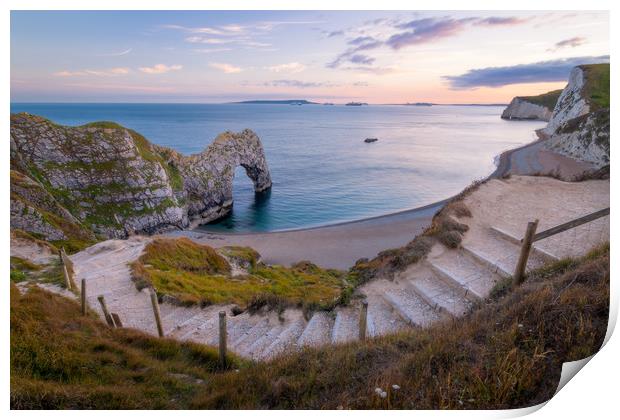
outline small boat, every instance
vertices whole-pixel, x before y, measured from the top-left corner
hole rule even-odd
[[[363,141],[366,143],[370,143],[377,142],[378,140],[378,138],[367,138]]]

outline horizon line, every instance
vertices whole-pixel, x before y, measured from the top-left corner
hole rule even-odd
[[[167,104],[172,105],[239,105],[243,104],[248,105],[253,105],[246,102],[260,101],[264,102],[275,101],[302,101],[302,99],[247,99],[249,100],[220,102],[149,102],[127,101],[10,101],[10,105],[17,104],[39,104],[44,105],[48,104],[52,105],[57,104],[112,104],[161,105]],[[348,101],[351,102],[360,102],[364,104],[363,106],[426,106],[423,104],[428,104],[434,106],[506,106],[510,103],[476,103],[472,102],[454,103],[417,102],[411,103],[375,103],[356,101]],[[309,103],[302,105],[321,105],[328,103],[335,106],[340,105],[346,106],[346,102],[314,102],[308,101]],[[287,105],[274,103],[273,105]]]

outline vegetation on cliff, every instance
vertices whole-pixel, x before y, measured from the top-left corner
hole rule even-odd
[[[95,243],[97,238],[95,234],[86,227],[55,199],[53,195],[40,183],[16,170],[11,170],[10,175],[12,230],[19,231],[23,235],[46,242],[50,246],[56,249],[63,247],[69,252],[77,251]]]
[[[524,285],[499,291],[493,301],[461,319],[432,326],[428,329],[371,339],[365,342],[311,349],[259,363],[228,360],[232,370],[218,370],[215,351],[203,346],[150,337],[132,330],[111,330],[94,316],[81,317],[76,302],[35,289],[23,296],[11,287],[11,405],[13,409],[56,408],[320,408],[498,409],[529,406],[548,400],[555,391],[563,362],[590,356],[600,348],[607,328],[609,303],[609,245],[596,249],[584,258],[560,261],[530,274]],[[375,393],[377,386],[388,393],[385,399]]]
[[[11,227],[21,229],[51,242],[58,241],[70,251],[82,249],[94,240],[126,236],[133,231],[150,234],[169,229],[186,227],[195,222],[204,223],[222,216],[229,211],[232,200],[232,180],[235,167],[243,166],[254,182],[257,192],[271,187],[271,179],[260,139],[250,129],[239,133],[224,132],[201,153],[186,157],[170,149],[152,144],[140,134],[113,122],[95,122],[76,127],[58,125],[44,118],[25,113],[11,114]]]
[[[461,242],[464,234],[469,228],[466,224],[459,222],[455,218],[471,217],[471,213],[462,200],[479,186],[483,181],[473,183],[459,194],[451,199],[433,218],[430,225],[426,230],[402,247],[385,250],[381,252],[374,258],[369,260],[365,258],[358,260],[350,270],[348,278],[349,282],[349,294],[353,294],[353,289],[375,278],[382,276],[393,278],[394,274],[405,269],[409,265],[414,264],[423,259],[430,251],[433,245],[438,242],[449,248],[457,248]]]
[[[64,409],[71,408],[110,409],[179,408],[188,406],[199,393],[205,391],[205,380],[219,370],[217,351],[203,346],[156,338],[131,330],[106,328],[95,315],[82,317],[77,303],[35,288],[25,295],[21,295],[15,286],[11,286],[11,406],[15,409]],[[229,357],[228,367],[235,367],[237,362]]]
[[[608,63],[600,64],[584,65],[580,67],[585,71],[586,78],[582,94],[584,97],[589,99],[590,107],[591,112],[610,107],[610,64]]]
[[[309,262],[301,262],[289,267],[274,265],[267,265],[258,261],[260,257],[257,252],[249,248],[237,247],[228,247],[218,251],[206,245],[198,244],[186,238],[171,239],[157,238],[146,246],[144,253],[131,267],[134,280],[139,288],[149,285],[153,285],[159,294],[171,297],[183,304],[212,304],[233,303],[245,309],[254,309],[266,305],[278,310],[288,306],[296,306],[308,309],[330,309],[337,303],[345,286],[344,273],[336,270],[323,269]],[[235,273],[224,255],[238,266]]]
[[[546,107],[547,108],[552,111],[554,108],[562,91],[562,89],[552,91],[534,96],[519,96],[518,98],[527,102]]]
[[[609,165],[610,161],[610,66],[607,62],[603,64],[583,65],[573,69],[569,82],[560,99],[560,104],[549,124],[543,131],[550,138],[547,142],[547,147],[552,150],[593,164],[598,168]]]

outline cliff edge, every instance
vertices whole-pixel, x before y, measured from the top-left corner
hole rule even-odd
[[[21,113],[11,115],[11,229],[19,229],[36,237],[58,243],[69,248],[79,249],[81,244],[95,239],[125,237],[132,231],[152,234],[172,228],[184,228],[211,221],[228,214],[232,205],[232,182],[236,166],[242,166],[253,182],[257,193],[271,187],[271,179],[263,148],[258,136],[250,130],[234,133],[228,132],[221,134],[200,154],[184,156],[170,149],[154,145],[136,132],[111,122],[92,123],[77,127],[60,126],[42,117]]]
[[[609,113],[610,95],[609,86],[610,68],[609,64],[580,65],[572,69],[567,85],[562,92],[554,109],[552,117],[546,127],[539,133],[549,139],[544,143],[548,149],[602,167],[610,163],[610,121]]]
[[[552,116],[554,108],[562,90],[557,90],[534,96],[519,96],[514,98],[503,112],[500,118],[511,120],[536,120],[549,121]]]

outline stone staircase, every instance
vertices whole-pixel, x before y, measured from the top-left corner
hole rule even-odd
[[[474,247],[466,244],[458,250],[449,250],[437,244],[422,263],[412,265],[393,280],[382,279],[371,282],[360,289],[368,303],[367,336],[374,337],[414,328],[424,328],[436,322],[465,314],[475,301],[483,299],[515,260],[519,249],[516,244],[489,230],[489,236],[494,236],[487,245]],[[333,312],[316,312],[307,321],[300,310],[288,309],[279,315],[274,312],[243,313],[232,316],[232,305],[214,305],[203,308],[178,306],[164,302],[159,305],[165,337],[217,346],[218,340],[218,312],[227,312],[227,337],[229,351],[244,357],[260,360],[268,359],[284,352],[308,346],[319,346],[330,343],[343,343],[357,340],[359,335],[360,300],[356,299],[350,306],[336,308]],[[149,238],[134,237],[127,240],[111,240],[96,245],[71,257],[75,268],[76,279],[86,279],[88,305],[103,316],[96,296],[104,295],[109,311],[119,314],[124,325],[156,335],[156,328],[149,296],[146,290],[138,291],[131,280],[128,263],[138,258]],[[544,258],[531,258],[528,268],[534,268],[545,262]],[[498,254],[509,251],[511,255]]]
[[[480,216],[481,211],[476,209],[476,192],[466,200],[475,215],[460,219],[470,227],[459,248],[451,250],[437,243],[421,262],[411,265],[392,280],[378,279],[365,284],[359,291],[368,302],[367,325],[367,336],[375,337],[409,329],[424,328],[436,322],[459,317],[468,312],[476,302],[484,300],[496,283],[513,272],[520,250],[518,235],[512,232],[515,226],[525,227],[531,212],[523,215],[520,220],[512,220],[509,228],[502,224],[503,214]],[[338,307],[332,312],[316,312],[307,320],[299,309],[288,309],[279,314],[272,312],[244,313],[232,316],[231,305],[217,305],[205,307],[180,307],[164,302],[159,306],[166,337],[213,345],[218,344],[218,313],[226,310],[228,350],[243,357],[259,360],[264,360],[306,346],[317,346],[355,341],[359,335],[360,299],[356,299],[348,306]],[[157,334],[148,291],[137,291],[131,279],[128,263],[138,258],[149,238],[133,237],[127,240],[110,240],[93,246],[71,257],[74,264],[77,285],[82,278],[86,279],[88,305],[103,317],[96,296],[104,295],[110,312],[119,314],[125,327],[135,328],[151,334]],[[555,256],[543,241],[535,244],[526,269],[531,270],[565,255]],[[580,249],[563,248],[564,254],[581,255],[597,243],[593,238],[592,243],[574,242]],[[549,223],[567,220],[560,210]],[[601,239],[609,240],[608,228]]]

